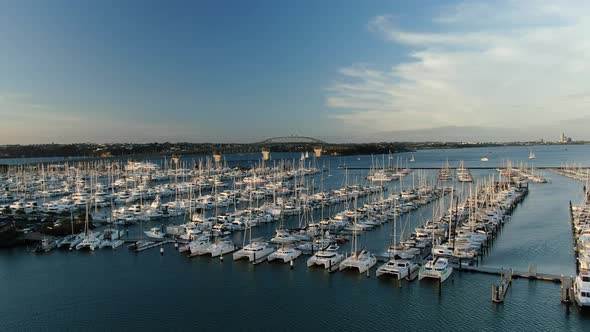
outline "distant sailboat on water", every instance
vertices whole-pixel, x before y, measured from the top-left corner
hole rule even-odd
[[[412,154],[411,159],[408,161],[412,162],[415,162],[415,159],[414,154]]]
[[[528,159],[536,159],[536,157],[533,151],[532,150],[531,148],[530,153]]]

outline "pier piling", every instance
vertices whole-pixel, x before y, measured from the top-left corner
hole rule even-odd
[[[500,272],[500,278],[501,276],[500,284],[496,284],[492,285],[492,302],[499,303],[504,302],[507,291],[511,284],[513,272],[511,268],[507,277],[503,269]]]
[[[564,303],[569,303],[572,301],[572,297],[569,295],[571,295],[573,290],[572,287],[573,278],[568,278],[563,275],[561,275],[561,281],[560,279],[561,285],[561,290],[560,288],[561,294],[561,302]]]

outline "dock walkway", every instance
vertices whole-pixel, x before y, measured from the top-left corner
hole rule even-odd
[[[512,270],[512,278],[515,279],[519,278],[533,280],[548,281],[556,283],[560,283],[562,276],[553,274],[541,273],[525,272]],[[494,267],[470,266],[463,265],[462,267],[454,266],[454,269],[461,271],[481,273],[500,276],[511,269],[506,269]]]

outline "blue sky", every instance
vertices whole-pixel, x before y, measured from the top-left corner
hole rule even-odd
[[[587,92],[582,86],[587,72],[583,59],[589,54],[585,44],[574,46],[574,40],[587,31],[581,2],[514,2],[368,1],[21,1],[3,1],[0,5],[0,114],[4,119],[0,125],[0,143],[146,141],[254,141],[283,134],[299,134],[344,141],[369,139],[370,133],[433,128],[451,125],[512,126],[514,122],[500,119],[518,114],[518,121],[534,118],[530,125],[549,125],[551,110],[537,99],[540,90],[544,96],[559,98],[571,96],[577,100],[567,118],[574,118],[581,112]],[[539,80],[539,72],[565,62],[572,70],[555,76],[565,82],[582,71],[584,76],[569,85],[528,87]],[[529,54],[550,49],[553,53],[530,62]],[[514,78],[505,76],[526,63],[531,66]],[[550,32],[559,29],[568,37],[556,43]],[[526,89],[510,95],[514,87],[498,87],[511,81]],[[518,44],[524,33],[530,34],[529,45]],[[573,54],[582,54],[581,60],[571,61]]]

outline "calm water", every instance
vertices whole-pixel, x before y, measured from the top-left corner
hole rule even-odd
[[[254,266],[245,262],[232,262],[229,255],[224,261],[202,257],[189,259],[176,253],[170,245],[162,258],[156,248],[137,254],[124,249],[89,252],[54,252],[44,255],[29,254],[22,248],[0,251],[0,281],[3,291],[0,297],[0,330],[73,330],[77,331],[136,330],[245,330],[249,331],[288,330],[352,330],[363,331],[386,330],[456,330],[590,331],[590,314],[560,304],[559,285],[554,283],[515,280],[503,305],[491,303],[491,285],[499,279],[493,276],[456,272],[440,289],[432,282],[398,282],[388,279],[369,278],[350,272],[329,274],[322,269],[307,269],[304,256],[297,260],[293,271],[286,265],[264,263]],[[575,270],[568,210],[568,201],[578,202],[582,199],[580,183],[548,172],[542,172],[549,180],[549,184],[531,184],[529,196],[516,210],[511,221],[506,225],[483,264],[526,270],[530,264],[537,264],[539,272],[573,274]],[[462,159],[469,166],[479,166],[482,153],[492,155],[487,165],[492,166],[506,159],[528,161],[528,148],[509,148],[430,150],[415,153],[415,167],[438,167],[448,158],[451,165]],[[565,161],[590,165],[590,147],[582,146],[554,147],[535,147],[536,166],[556,166]],[[344,170],[334,168],[338,165],[369,166],[371,156],[330,158],[331,172],[323,184],[326,189],[342,186]],[[361,236],[361,245],[375,252],[383,251],[390,240],[392,223]],[[418,210],[409,217],[407,229],[412,229],[431,216],[433,208],[430,204]],[[421,175],[434,176],[437,171],[421,171],[405,178],[401,186],[408,186]],[[271,224],[254,229],[254,236],[271,236],[276,226]],[[366,171],[360,170],[349,172],[349,179],[361,179]],[[474,177],[488,176],[493,171],[473,170]],[[233,233],[234,241],[241,242],[242,234]],[[286,222],[294,227],[299,220],[292,218]],[[391,190],[399,190],[400,183],[394,183]],[[129,230],[138,233],[138,226]]]

